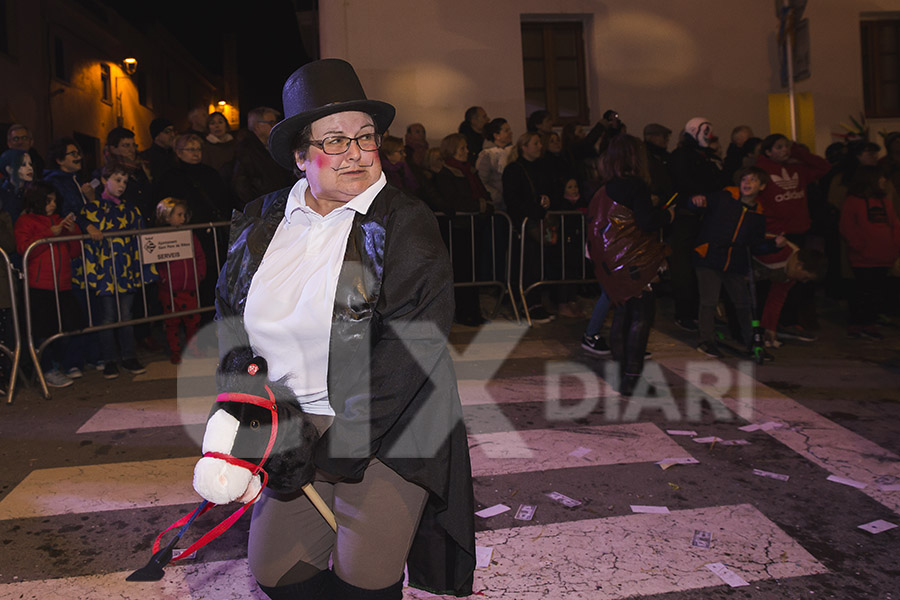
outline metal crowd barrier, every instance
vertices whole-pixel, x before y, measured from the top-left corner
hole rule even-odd
[[[19,272],[14,269],[6,252],[0,249],[0,256],[4,262],[0,269],[6,269],[11,305],[10,314],[14,347],[10,349],[0,338],[0,350],[10,361],[9,381],[7,387],[7,403],[11,405],[16,384],[21,352],[21,340],[19,324],[19,316],[15,281]]]
[[[74,241],[80,242],[82,265],[86,265],[84,242],[92,239],[89,234],[40,239],[31,244],[23,254],[24,299],[27,346],[36,370],[36,375],[43,396],[49,400],[50,394],[40,363],[40,357],[50,344],[61,337],[81,335],[124,326],[141,324],[215,310],[215,305],[203,306],[199,291],[199,275],[194,261],[194,274],[197,287],[197,308],[154,315],[149,315],[143,268],[142,252],[138,252],[139,258],[137,267],[141,275],[141,294],[144,310],[144,316],[123,321],[114,260],[112,264],[113,269],[114,295],[116,301],[117,321],[103,325],[95,325],[91,307],[91,291],[86,281],[86,272],[81,276],[85,278],[83,291],[73,286],[71,292],[85,295],[87,326],[76,330],[64,330],[60,305],[58,278],[54,277],[54,291],[56,310],[57,332],[42,341],[36,347],[33,335],[33,317],[31,310],[28,284],[28,265],[30,256],[38,246]],[[230,222],[222,221],[187,225],[176,228],[168,227],[103,232],[102,236],[109,246],[109,255],[113,255],[112,238],[138,237],[139,249],[145,236],[178,231],[208,229],[212,231],[213,246],[217,273],[221,271],[222,261],[219,250],[219,230],[230,227]],[[56,274],[56,252],[50,251],[51,267]],[[191,255],[193,256],[193,235],[191,235]],[[170,278],[169,292],[172,299],[173,295]],[[206,256],[207,265],[212,257]],[[12,397],[11,388],[8,403]],[[227,234],[224,238],[227,243]]]
[[[541,242],[531,239],[528,234],[528,217],[523,220],[520,231],[519,264],[519,293],[528,325],[533,326],[525,294],[540,286],[560,284],[575,284],[597,282],[592,270],[589,269],[585,253],[587,238],[587,217],[579,211],[572,211],[548,211],[543,220],[539,221],[539,233]],[[538,249],[539,274],[537,279],[526,284],[526,275],[532,268],[529,261],[536,259],[532,256],[526,257],[527,248],[534,254],[534,248]],[[557,244],[550,246],[544,241],[549,227],[548,221],[554,221],[553,217],[559,217],[559,227],[557,231]],[[573,234],[571,220],[577,216],[575,230]],[[550,247],[559,248],[559,252],[547,253]],[[573,269],[570,264],[578,262],[578,266]],[[573,259],[573,253],[577,254],[580,260]]]
[[[460,212],[451,217],[442,212],[435,213],[453,263],[455,253],[454,238],[454,227],[467,233],[471,256],[468,259],[472,277],[457,277],[456,273],[460,265],[454,265],[454,287],[468,287],[491,286],[500,288],[500,295],[492,312],[492,318],[495,317],[504,299],[508,294],[516,321],[520,319],[511,283],[513,238],[514,228],[509,216],[500,210],[490,215],[473,212]],[[485,273],[483,261],[487,260],[484,251],[490,252],[490,262],[489,275]],[[498,263],[502,264],[503,273],[498,272]],[[461,221],[468,222],[462,227],[457,226]],[[489,236],[489,243],[484,243]],[[483,227],[478,224],[486,223]],[[503,250],[503,257],[499,254]]]

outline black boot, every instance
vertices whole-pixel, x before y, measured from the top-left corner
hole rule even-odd
[[[280,586],[268,587],[258,583],[261,590],[273,600],[330,600],[334,597],[333,584],[335,578],[330,570],[322,570],[311,578],[297,583]]]
[[[375,590],[370,590],[358,587],[348,583],[334,575],[334,600],[402,600],[403,578],[395,584],[386,588]]]

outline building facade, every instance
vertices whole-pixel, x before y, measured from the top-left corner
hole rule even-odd
[[[85,151],[85,168],[99,165],[101,148],[110,129],[121,125],[134,131],[139,148],[144,150],[152,143],[148,126],[155,117],[163,116],[171,120],[181,129],[187,129],[187,113],[194,107],[215,105],[222,97],[223,83],[208,73],[166,30],[154,25],[139,30],[109,7],[91,0],[42,0],[31,2],[4,0],[0,5],[0,36],[0,121],[4,133],[10,123],[20,122],[30,126],[37,149],[43,153],[53,138],[73,135]],[[134,66],[124,63],[125,58],[136,59]]]
[[[399,111],[391,133],[402,135],[408,123],[422,122],[433,143],[457,128],[468,105],[483,105],[490,116],[508,118],[516,134],[524,132],[526,115],[542,103],[551,104],[558,125],[567,120],[594,124],[607,109],[617,110],[631,132],[639,135],[647,122],[659,122],[678,132],[690,118],[701,115],[711,120],[725,144],[732,128],[746,123],[761,137],[772,131],[786,132],[786,88],[781,86],[777,5],[771,0],[519,0],[443,2],[439,0],[348,0],[319,3],[321,56],[346,58],[357,68],[368,95],[394,103]],[[900,21],[900,0],[810,0],[803,11],[810,44],[797,50],[809,59],[809,77],[796,83],[799,138],[820,152],[846,130],[841,126],[867,109],[871,140],[881,142],[879,131],[900,130],[898,103],[900,36],[890,37]],[[873,22],[886,32],[878,40],[864,41],[861,30]],[[884,97],[893,110],[870,110],[871,93]],[[864,77],[864,57],[880,63],[871,68]],[[541,87],[554,88],[542,101]],[[869,53],[863,45],[877,43]]]

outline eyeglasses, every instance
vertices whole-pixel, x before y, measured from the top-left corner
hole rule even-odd
[[[374,152],[381,146],[382,136],[377,133],[369,133],[353,138],[345,136],[335,136],[327,137],[320,141],[316,140],[310,140],[309,144],[320,148],[325,154],[332,155],[337,155],[345,153],[349,150],[351,142],[355,141],[361,151]]]
[[[259,120],[258,123],[263,123],[267,124],[271,126],[273,126],[278,122],[275,120]]]
[[[21,135],[17,136],[15,135],[11,136],[10,140],[14,142],[23,141],[28,141],[32,139],[32,136],[28,134],[24,134],[26,135]]]
[[[65,153],[65,156],[72,156],[73,158],[81,156],[81,152],[77,150],[73,150]]]
[[[181,148],[182,153],[183,152],[196,153],[202,152],[202,147],[197,147],[194,146],[190,147],[185,147]]]
[[[162,133],[175,133],[176,129],[172,126],[171,126],[164,128],[162,131]]]

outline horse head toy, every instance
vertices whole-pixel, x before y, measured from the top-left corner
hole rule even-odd
[[[224,504],[237,500],[245,503],[254,501],[265,486],[277,492],[287,493],[299,491],[312,481],[315,471],[313,455],[319,436],[315,427],[301,410],[292,391],[282,382],[267,381],[267,363],[262,357],[254,356],[250,348],[240,348],[230,351],[223,360],[218,375],[218,389],[230,390],[219,394],[208,421],[202,444],[203,456],[194,468],[193,488],[204,498],[216,504]]]
[[[218,388],[230,391],[219,394],[208,421],[202,445],[203,456],[194,468],[193,487],[204,500],[196,510],[178,520],[158,536],[153,545],[153,553],[148,564],[127,577],[127,581],[157,581],[162,578],[165,565],[191,553],[213,540],[236,522],[267,486],[277,492],[288,493],[302,490],[335,531],[336,525],[334,515],[312,486],[315,469],[312,456],[320,434],[301,410],[292,391],[282,382],[267,381],[267,364],[262,357],[254,357],[250,348],[239,348],[226,355],[218,373]],[[177,557],[173,557],[174,546],[196,518],[217,504],[225,504],[237,500],[244,505],[195,542]],[[160,548],[162,535],[177,527],[181,528],[165,547]]]

